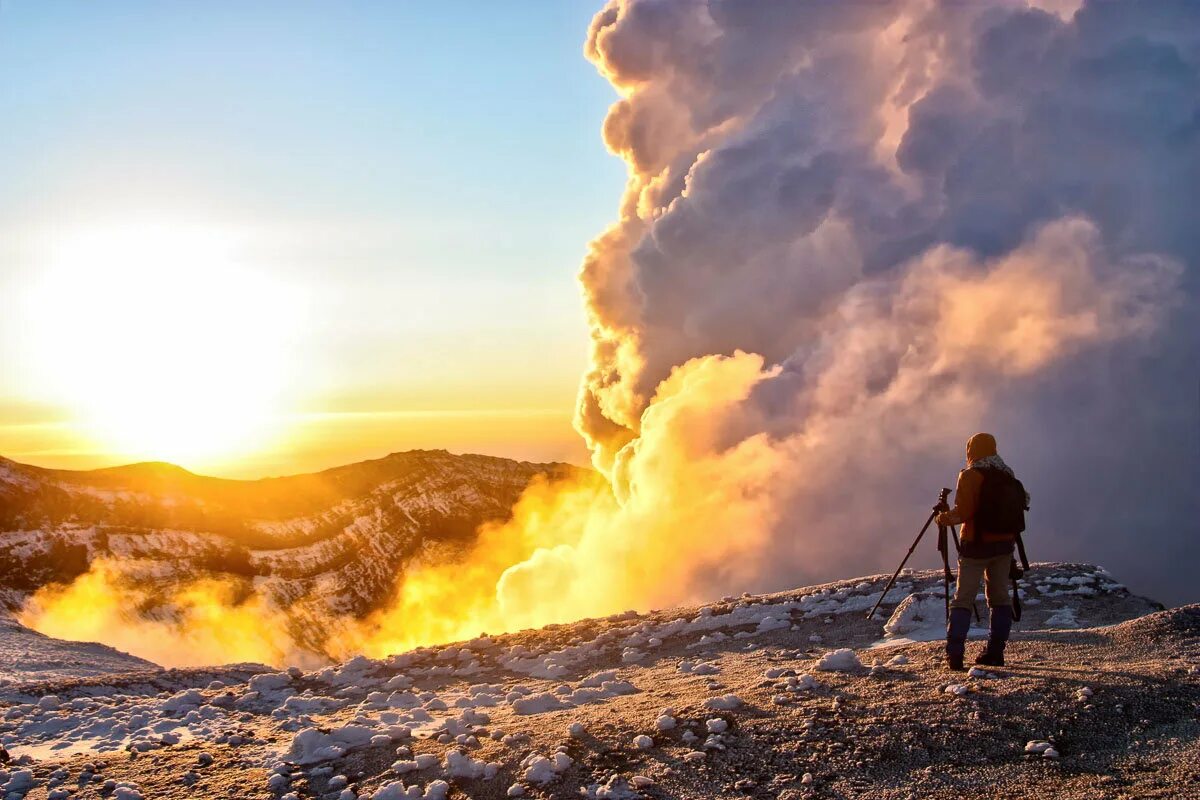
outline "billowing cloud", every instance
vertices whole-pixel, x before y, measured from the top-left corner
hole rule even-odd
[[[229,579],[202,578],[176,586],[169,592],[155,592],[131,574],[135,568],[115,560],[101,559],[69,585],[48,585],[39,590],[19,613],[21,622],[43,633],[68,640],[98,641],[167,666],[185,667],[248,662],[312,665],[320,661],[315,655],[297,647],[289,635],[286,615],[248,587]]]
[[[1032,549],[1041,556],[1113,561],[1142,590],[1178,601],[1190,588],[1171,566],[1196,553],[1198,466],[1196,276],[1200,230],[1193,220],[1200,187],[1200,8],[1192,3],[821,3],[613,1],[594,19],[585,51],[623,94],[605,121],[605,140],[630,166],[630,179],[617,224],[595,242],[581,274],[593,327],[593,365],[583,384],[577,420],[597,463],[622,489],[651,437],[657,387],[684,363],[740,351],[760,356],[765,371],[745,400],[719,414],[702,414],[728,448],[765,436],[781,456],[769,531],[757,531],[745,557],[764,560],[748,581],[761,585],[884,567],[926,500],[952,477],[963,439],[978,428],[991,428],[1035,492]]]

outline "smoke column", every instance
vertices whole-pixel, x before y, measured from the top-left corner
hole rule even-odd
[[[629,179],[618,222],[594,243],[581,275],[592,327],[592,367],[583,384],[576,422],[625,508],[645,501],[664,509],[712,492],[759,506],[752,521],[715,518],[720,530],[701,530],[690,549],[692,587],[763,588],[890,568],[939,486],[951,484],[967,435],[986,428],[1033,491],[1030,545],[1037,557],[1106,562],[1136,587],[1166,601],[1199,600],[1178,565],[1199,555],[1200,424],[1197,399],[1197,261],[1200,251],[1200,5],[1189,2],[992,3],[625,0],[611,3],[592,21],[585,53],[622,94],[603,126],[606,143],[628,163]],[[738,564],[728,567],[723,549],[707,564],[713,538],[735,540]],[[715,407],[705,392],[717,384],[728,401]]]

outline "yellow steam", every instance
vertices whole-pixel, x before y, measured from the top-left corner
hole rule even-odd
[[[252,593],[239,601],[239,588],[234,582],[203,578],[180,587],[164,602],[125,576],[117,562],[105,559],[94,561],[89,571],[68,585],[52,584],[41,588],[27,603],[17,618],[24,624],[49,636],[76,641],[97,641],[168,667],[186,667],[240,662],[283,663],[295,660],[285,618]],[[172,612],[167,619],[148,618],[144,610],[155,604]]]
[[[538,557],[539,553],[579,539],[579,523],[593,515],[612,513],[613,497],[607,483],[596,475],[556,484],[538,479],[527,489],[514,508],[511,521],[481,526],[474,547],[460,560],[442,564],[414,564],[398,580],[394,599],[388,606],[360,622],[347,625],[329,645],[332,656],[345,657],[359,652],[379,656],[424,645],[470,638],[485,632],[496,633],[549,623],[543,603],[531,616],[529,610],[501,604],[499,589],[510,567]]]
[[[399,580],[393,602],[365,620],[329,619],[325,651],[335,658],[361,653],[380,656],[423,645],[527,628],[703,596],[697,575],[725,583],[749,581],[755,564],[743,556],[761,549],[777,503],[770,492],[781,466],[781,455],[760,435],[723,449],[709,417],[731,411],[767,375],[760,356],[738,353],[731,357],[706,357],[678,367],[660,387],[644,416],[643,433],[619,457],[613,484],[596,474],[567,483],[533,482],[516,505],[511,521],[483,526],[471,551],[452,563],[415,565]],[[20,617],[29,626],[58,638],[101,641],[169,667],[255,660],[278,665],[294,662],[299,655],[287,633],[287,618],[255,593],[239,599],[237,584],[212,580],[191,583],[162,598],[154,598],[124,575],[116,562],[100,561],[71,585],[42,588],[30,601]],[[155,605],[173,610],[169,620],[146,619],[138,611]]]
[[[780,469],[780,456],[759,436],[727,449],[719,448],[709,416],[724,413],[741,401],[765,374],[760,356],[739,353],[734,356],[697,359],[676,369],[661,386],[643,417],[643,435],[621,452],[612,484],[597,475],[564,484],[534,483],[519,501],[509,522],[482,528],[475,548],[459,563],[420,567],[403,578],[391,606],[351,629],[331,650],[342,656],[358,652],[379,656],[424,644],[467,639],[483,632],[499,633],[702,597],[694,578],[699,574],[747,580],[752,565],[738,554],[759,549],[771,519],[773,475]]]

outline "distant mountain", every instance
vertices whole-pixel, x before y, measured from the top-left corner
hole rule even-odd
[[[257,480],[233,480],[199,476],[175,465],[153,462],[90,471],[48,470],[0,458],[0,606],[16,610],[33,591],[48,583],[73,581],[97,558],[114,557],[149,587],[165,587],[203,577],[230,577],[254,587],[292,615],[294,640],[315,647],[322,633],[305,628],[333,614],[362,616],[381,605],[393,590],[396,577],[415,556],[435,558],[470,545],[481,522],[507,519],[517,498],[537,475],[558,481],[582,470],[571,465],[530,463],[477,455],[453,455],[445,451],[411,451],[309,474]]]

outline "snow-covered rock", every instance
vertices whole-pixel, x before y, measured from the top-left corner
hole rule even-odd
[[[294,736],[288,754],[291,761],[297,764],[309,764],[341,757],[349,750],[369,744],[375,733],[373,729],[357,725],[347,725],[325,733],[315,728],[303,729]]]
[[[523,715],[530,715],[568,708],[569,704],[565,703],[557,696],[548,692],[544,692],[527,697],[522,697],[515,700],[511,704],[514,712]]]
[[[827,671],[840,671],[844,672],[860,670],[864,668],[856,652],[851,649],[843,648],[825,653],[816,664],[816,669]]]
[[[527,782],[537,784],[545,784],[554,780],[572,764],[573,760],[564,753],[560,752],[549,758],[534,753],[522,763],[524,770],[522,777]]]
[[[928,593],[918,592],[906,596],[896,607],[884,626],[884,633],[893,636],[901,636],[916,630],[938,623],[944,613],[944,605]]]
[[[735,709],[741,706],[743,702],[739,697],[733,694],[727,694],[717,697],[710,698],[704,702],[704,706],[710,710],[727,711]]]
[[[1068,605],[1057,610],[1048,617],[1045,621],[1045,626],[1049,628],[1070,629],[1079,627],[1079,622],[1075,615],[1075,610]]]

